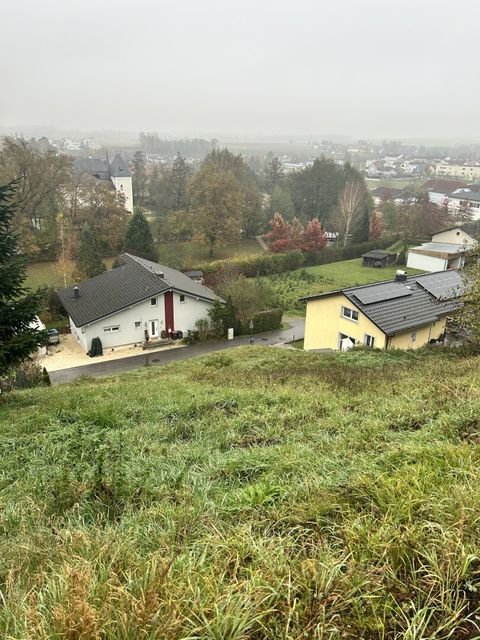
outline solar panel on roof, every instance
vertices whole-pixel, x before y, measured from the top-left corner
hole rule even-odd
[[[440,300],[450,299],[462,294],[464,289],[461,277],[454,271],[447,271],[442,274],[433,274],[430,276],[423,276],[417,280],[417,283],[429,293],[436,298]]]
[[[354,295],[362,304],[366,305],[378,302],[390,300],[412,295],[412,291],[402,284],[400,283],[393,282],[389,283],[381,284],[356,291]]]

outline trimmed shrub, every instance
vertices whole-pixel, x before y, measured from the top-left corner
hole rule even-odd
[[[272,309],[256,313],[253,317],[253,332],[258,333],[268,331],[276,330],[280,328],[283,314],[283,309]],[[250,321],[242,323],[241,328],[241,333],[246,334],[250,333],[249,323]]]

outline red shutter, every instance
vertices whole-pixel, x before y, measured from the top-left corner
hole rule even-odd
[[[169,291],[164,294],[165,317],[165,321],[166,329],[167,333],[174,330],[174,319],[173,296],[173,292]]]

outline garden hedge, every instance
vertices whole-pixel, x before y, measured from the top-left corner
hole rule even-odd
[[[396,240],[391,237],[358,244],[352,244],[345,247],[331,246],[325,248],[318,252],[304,253],[298,250],[291,251],[284,253],[267,253],[240,259],[218,260],[196,268],[204,272],[205,283],[211,286],[217,283],[225,272],[229,272],[233,275],[242,275],[246,277],[265,276],[295,270],[303,266],[311,266],[324,264],[356,258],[373,249],[385,249]]]
[[[276,330],[280,328],[283,314],[283,310],[279,308],[273,309],[256,313],[253,317],[253,333],[258,333],[268,331]],[[246,334],[250,333],[249,322],[251,321],[247,321],[241,324],[240,330],[242,334]]]

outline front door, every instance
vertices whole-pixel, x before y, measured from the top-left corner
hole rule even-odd
[[[149,329],[150,337],[153,338],[158,338],[158,324],[159,326],[158,320],[152,320],[150,321],[149,322]]]

